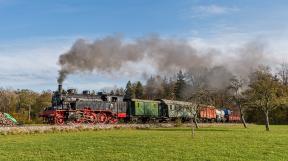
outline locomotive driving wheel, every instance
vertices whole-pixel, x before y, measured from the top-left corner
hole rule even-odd
[[[113,124],[114,124],[118,123],[118,119],[114,117],[111,115],[110,114],[107,118],[108,123]]]
[[[79,111],[75,111],[75,113],[73,113],[72,124],[77,125],[78,125],[84,122],[85,118],[83,116],[83,112]]]
[[[101,112],[102,113],[98,113],[97,115],[97,119],[99,123],[106,123],[107,119],[107,118],[106,114]]]
[[[72,121],[72,124],[77,125],[81,124],[83,121],[81,118],[80,119],[76,119]]]
[[[97,120],[97,115],[94,113],[90,113],[87,115],[85,115],[85,118],[87,123],[92,125],[95,124],[96,124]]]
[[[109,123],[113,124],[117,124],[119,120],[117,118],[113,118],[113,116],[109,121]]]
[[[57,115],[55,118],[55,123],[58,125],[63,125],[64,123],[64,117],[60,115]]]

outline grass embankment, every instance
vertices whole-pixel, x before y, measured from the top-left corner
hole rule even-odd
[[[191,139],[191,129],[187,128],[161,128],[141,130],[130,129],[70,132],[23,135],[14,135],[0,136],[0,160],[33,160],[37,161],[46,160],[79,160],[83,161],[90,160],[145,160],[149,161],[154,160],[214,160],[225,160],[229,161],[234,160],[251,160],[268,161],[266,160],[284,161],[288,160],[288,126],[272,126],[270,132],[266,132],[263,126],[252,125],[247,129],[243,129],[241,125],[232,126],[206,127],[196,131],[195,138]]]

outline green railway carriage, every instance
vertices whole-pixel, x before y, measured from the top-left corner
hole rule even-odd
[[[192,118],[195,111],[196,104],[190,102],[176,101],[163,99],[155,100],[130,99],[132,100],[125,100],[128,102],[127,105],[127,113],[130,119],[135,120],[133,119],[139,120],[139,119],[145,122],[149,120],[154,119],[161,121],[175,120],[176,118],[180,118],[183,120],[188,120]]]
[[[129,115],[131,116],[146,117],[150,117],[154,118],[159,117],[159,111],[160,105],[159,107],[160,102],[159,101],[147,100],[136,99],[132,99],[129,101],[130,107],[128,110]]]

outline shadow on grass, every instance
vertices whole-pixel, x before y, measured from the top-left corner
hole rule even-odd
[[[156,129],[141,129],[143,130],[158,131],[191,131],[191,128],[158,128],[160,129],[154,128]],[[216,131],[214,132],[219,131],[232,131],[229,129],[225,129],[209,128],[198,128],[200,129],[195,129],[195,131]]]

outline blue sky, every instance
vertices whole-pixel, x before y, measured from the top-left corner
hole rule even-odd
[[[288,1],[284,0],[188,0],[103,0],[51,0],[47,1],[31,0],[0,0],[0,86],[7,88],[27,88],[39,91],[49,89],[55,89],[58,68],[57,61],[59,55],[68,50],[76,39],[81,38],[92,40],[111,34],[120,33],[131,39],[151,33],[166,37],[173,37],[190,39],[192,44],[200,47],[211,46],[223,50],[254,39],[260,39],[268,43],[271,53],[277,53],[280,59],[286,59],[288,28]],[[116,77],[103,76],[96,73],[92,74],[85,74],[71,75],[66,82],[66,86],[75,87],[80,89],[91,88],[99,89],[116,85],[123,86],[128,79],[137,79],[141,77],[128,78],[130,76]]]

